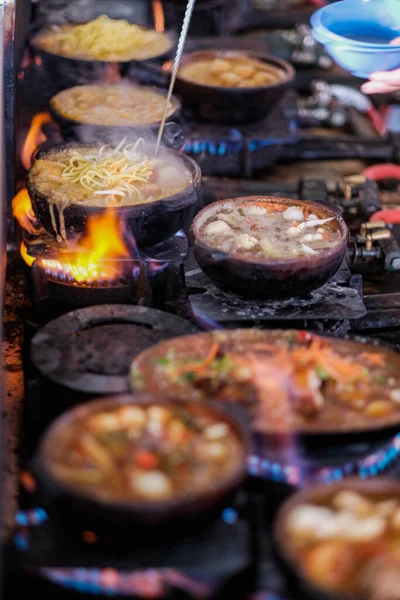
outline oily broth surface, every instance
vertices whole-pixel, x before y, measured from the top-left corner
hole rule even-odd
[[[82,123],[111,126],[142,126],[158,122],[162,119],[165,103],[165,96],[148,89],[123,85],[84,85],[64,90],[55,96],[51,101],[52,107],[60,114],[65,117]],[[166,117],[170,116],[175,110],[175,105],[172,101]]]
[[[225,87],[241,87],[245,88],[258,87],[274,84],[282,79],[282,74],[280,70],[264,62],[243,55],[239,57],[222,56],[219,58],[199,59],[182,66],[179,72],[179,76],[183,79],[203,85]]]
[[[96,196],[78,183],[73,183],[69,181],[63,181],[61,174],[64,167],[72,156],[73,149],[53,152],[47,154],[41,159],[36,160],[29,175],[30,180],[37,190],[47,198],[50,203],[58,205],[81,204],[88,206],[129,206],[157,201],[174,195],[185,189],[191,182],[191,176],[184,166],[176,163],[168,163],[166,159],[159,158],[155,166],[162,178],[142,185],[137,184],[142,193],[140,201],[135,197],[128,196],[122,197]],[[93,155],[94,150],[92,146],[87,148],[79,148],[79,153],[83,156]]]
[[[324,215],[310,213],[303,221],[284,218],[288,206],[274,208],[260,202],[260,203],[227,204],[213,214],[200,225],[199,231],[203,240],[209,245],[220,250],[256,260],[270,259],[285,260],[295,259],[300,256],[312,256],[329,250],[337,245],[342,239],[341,233],[334,218],[314,227],[308,217],[315,217],[317,221],[331,218]],[[215,232],[209,225],[222,223],[220,232]],[[300,224],[300,231],[296,230]]]
[[[368,370],[368,391],[362,391],[363,409],[339,395],[335,385],[328,384],[323,392],[324,403],[317,415],[309,418],[294,409],[288,411],[278,395],[268,399],[268,418],[264,420],[264,412],[251,376],[239,384],[236,379],[238,368],[234,368],[227,375],[227,381],[232,386],[214,390],[214,394],[202,385],[197,386],[193,381],[182,382],[171,377],[168,360],[179,365],[204,360],[214,342],[218,342],[223,352],[243,357],[249,352],[262,352],[266,365],[290,339],[296,340],[298,332],[289,331],[234,330],[226,332],[203,333],[163,342],[140,354],[135,360],[132,367],[132,380],[134,389],[164,395],[172,395],[186,399],[200,400],[209,397],[238,402],[248,409],[254,420],[254,428],[259,431],[274,432],[285,430],[309,433],[335,433],[368,430],[397,425],[400,421],[400,403],[391,399],[391,394],[400,394],[400,355],[384,348],[380,349],[368,344],[331,338],[328,343],[338,355]],[[369,414],[368,408],[373,402],[382,400],[391,407],[387,414]],[[361,355],[368,352],[382,354],[383,366],[371,366]],[[262,350],[262,344],[272,344],[272,349]],[[220,372],[218,367],[211,381],[216,380]],[[295,341],[294,346],[302,346],[303,342]]]
[[[84,419],[76,419],[58,428],[47,443],[46,452],[52,474],[63,483],[87,495],[118,502],[135,501],[146,501],[150,502],[180,499],[213,489],[217,483],[231,476],[243,460],[243,449],[235,431],[228,423],[198,405],[188,408],[178,405],[165,406],[153,404],[148,406],[124,406],[97,411]],[[155,476],[162,480],[159,494],[154,495],[154,482],[147,479]],[[143,481],[143,477],[148,483],[141,489],[134,485],[135,480]],[[105,454],[111,459],[113,468],[108,470]]]

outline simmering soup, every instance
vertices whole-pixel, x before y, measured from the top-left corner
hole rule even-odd
[[[157,502],[182,498],[211,490],[232,475],[243,462],[244,450],[238,436],[228,422],[221,420],[202,405],[170,404],[166,406],[155,403],[148,405],[125,405],[99,410],[83,419],[75,418],[68,425],[61,428],[48,440],[46,451],[50,453],[49,462],[52,473],[58,480],[88,495],[116,501],[134,501]]]
[[[131,23],[125,20],[115,20],[103,15],[85,24],[53,26],[38,34],[35,41],[38,46],[47,52],[65,57],[88,60],[115,61],[143,60],[162,55],[170,49],[172,45],[170,38],[164,33],[159,33]]]
[[[142,352],[133,362],[131,372],[131,386],[136,390],[202,401],[207,398],[240,403],[249,411],[258,430],[269,431],[337,432],[398,426],[400,419],[400,355],[390,350],[348,340],[323,338],[309,332],[247,329],[227,330],[197,334],[164,341]]]
[[[209,58],[199,59],[182,66],[179,71],[179,76],[183,79],[210,86],[217,86],[230,88],[239,87],[246,88],[267,86],[278,82],[281,78],[281,74],[279,70],[271,65],[245,55],[241,56],[231,56],[228,55],[215,58]]]
[[[336,225],[334,217],[320,218],[309,210],[295,205],[288,207],[278,204],[254,201],[244,203],[232,201],[225,204],[200,226],[200,233],[203,239],[208,245],[229,253],[239,254],[245,258],[257,260],[269,259],[288,260],[301,256],[315,256],[336,246],[341,240],[341,234]]]
[[[165,104],[165,96],[145,87],[121,85],[83,85],[64,90],[51,99],[51,107],[61,115],[72,120],[87,124],[113,126],[143,126],[161,121]],[[176,109],[175,103],[171,101],[167,115],[168,118]]]
[[[60,237],[65,240],[66,234],[63,213],[66,207],[71,204],[99,207],[122,207],[149,203],[174,196],[192,184],[191,175],[179,159],[171,156],[169,152],[160,152],[156,158],[147,155],[143,141],[139,139],[136,143],[125,143],[125,139],[115,148],[108,146],[72,146],[65,149],[49,151],[35,161],[28,175],[28,189],[30,193],[38,193],[45,196],[50,205],[53,228],[57,232],[55,210],[58,210],[60,218]]]
[[[365,600],[398,600],[400,596],[400,504],[398,495],[379,494],[379,483],[377,493],[373,496],[356,492],[350,489],[342,489],[323,502],[300,504],[292,509],[287,516],[285,526],[285,539],[303,575],[317,585],[331,592]]]

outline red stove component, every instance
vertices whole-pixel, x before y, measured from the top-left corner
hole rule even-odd
[[[381,164],[377,164],[367,168],[362,172],[363,176],[374,181],[380,181],[386,179],[393,179],[400,180],[400,166],[395,164],[385,163]]]
[[[372,216],[370,220],[372,222],[384,221],[387,224],[400,224],[400,209],[389,209],[385,210],[379,211]]]

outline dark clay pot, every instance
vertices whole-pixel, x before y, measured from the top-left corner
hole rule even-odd
[[[345,256],[348,243],[348,230],[343,218],[333,210],[313,202],[273,197],[255,196],[230,200],[223,200],[210,204],[196,215],[190,230],[194,253],[198,264],[207,276],[219,287],[228,292],[233,292],[241,296],[251,298],[300,296],[318,288],[328,281],[338,270]],[[287,260],[276,260],[269,258],[261,261],[218,250],[208,245],[200,232],[200,228],[211,216],[225,207],[246,203],[250,204],[255,201],[283,205],[287,207],[295,205],[304,208],[308,208],[320,218],[334,217],[336,228],[341,232],[341,239],[336,246],[315,256],[294,258]]]
[[[112,144],[117,143],[124,138],[128,140],[134,140],[141,137],[151,140],[156,140],[160,124],[158,122],[141,127],[137,126],[125,126],[97,125],[80,122],[65,116],[56,109],[51,100],[49,106],[49,110],[54,120],[59,126],[65,140],[77,141],[84,143],[92,143],[103,142]],[[174,111],[167,119],[162,139],[162,145],[179,151],[183,147],[185,139],[181,125],[177,122],[180,118],[181,110],[181,102],[176,98],[172,96],[172,101],[175,107]],[[153,89],[155,93],[165,96],[163,92]]]
[[[185,406],[190,409],[190,402],[171,398],[165,399],[149,394],[113,396],[103,399],[98,399],[71,409],[56,419],[50,426],[42,437],[34,462],[34,470],[49,505],[64,512],[78,515],[89,526],[111,527],[132,525],[142,527],[164,526],[170,523],[177,524],[183,520],[188,521],[202,519],[220,514],[221,508],[229,502],[247,476],[247,456],[250,451],[249,435],[240,420],[219,404],[207,401],[203,405],[204,411],[215,416],[221,421],[229,424],[243,449],[243,457],[229,476],[214,484],[212,488],[187,498],[174,499],[153,503],[137,500],[126,501],[102,500],[74,488],[55,476],[51,468],[50,449],[57,441],[58,436],[73,423],[79,422],[100,411],[119,406],[133,405],[144,406],[154,402]]]
[[[172,196],[147,204],[116,207],[113,212],[124,221],[134,237],[136,242],[139,246],[150,246],[166,239],[178,231],[187,227],[198,209],[201,174],[200,168],[194,160],[184,154],[167,148],[166,153],[180,160],[191,176],[192,182],[182,191]],[[51,218],[50,205],[46,196],[38,191],[30,171],[27,177],[27,187],[35,214],[39,222],[54,238],[60,230],[58,210],[54,211],[58,231],[54,231]],[[69,204],[64,211],[64,217],[67,237],[83,232],[87,221],[88,217],[102,216],[105,207],[87,206],[76,204]],[[54,146],[49,150],[37,153],[36,159],[45,158],[48,153],[70,147],[80,148],[80,144],[65,144]]]
[[[233,57],[248,57],[256,59],[270,65],[280,74],[280,79],[274,84],[269,84],[265,86],[249,88],[227,88],[219,86],[210,86],[183,79],[178,75],[175,86],[175,92],[181,97],[184,107],[190,109],[200,118],[204,120],[222,123],[235,124],[254,122],[264,117],[277,105],[294,78],[295,72],[290,64],[280,59],[259,53],[227,50],[206,50],[183,55],[181,66],[202,59]]]
[[[40,58],[45,69],[53,80],[58,91],[76,85],[80,85],[94,82],[105,81],[110,74],[109,69],[117,65],[119,77],[126,77],[132,65],[136,64],[140,65],[142,69],[146,67],[147,62],[151,73],[152,65],[156,62],[162,62],[172,56],[175,45],[175,36],[171,33],[167,34],[171,41],[171,45],[169,49],[161,54],[157,55],[145,60],[133,60],[116,62],[73,58],[51,53],[45,50],[38,45],[37,40],[41,32],[40,31],[30,39],[30,46],[36,56]]]
[[[294,590],[303,592],[309,600],[356,600],[355,596],[336,593],[319,586],[304,575],[292,546],[290,537],[287,532],[287,520],[292,510],[301,505],[308,504],[325,504],[337,493],[341,491],[349,491],[378,500],[388,497],[400,500],[400,485],[398,480],[389,477],[385,478],[379,477],[379,482],[374,478],[370,480],[362,480],[352,477],[336,483],[315,485],[296,493],[288,498],[281,506],[275,519],[273,531],[274,539],[274,550]]]

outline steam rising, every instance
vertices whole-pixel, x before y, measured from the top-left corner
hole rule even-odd
[[[97,125],[81,123],[76,125],[72,125],[75,135],[82,143],[89,144],[95,143],[101,141],[116,147],[124,137],[130,142],[135,142],[138,138],[143,138],[147,145],[155,145],[159,126],[159,124],[149,125],[144,125],[144,127]],[[183,147],[185,139],[181,126],[175,122],[168,122],[164,129],[162,140],[163,146],[179,150]],[[135,86],[126,78],[118,82],[118,88],[125,86],[131,90],[139,86]]]

